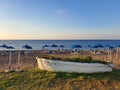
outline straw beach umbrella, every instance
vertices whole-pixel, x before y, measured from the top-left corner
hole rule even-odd
[[[54,47],[59,47],[55,44],[52,44],[51,47],[56,48]]]
[[[45,44],[47,45],[42,46],[45,47],[49,47],[49,45]]]
[[[26,44],[27,45],[22,46],[23,48],[28,49],[32,49],[32,47]]]
[[[78,44],[77,46],[76,44],[76,48],[82,48],[82,46]]]
[[[92,48],[97,48],[97,49],[105,47],[103,45],[99,44],[97,45],[96,45]]]
[[[115,47],[111,46],[109,47],[110,51],[110,61],[112,61],[112,49]]]
[[[108,60],[111,61],[112,59],[112,50],[114,47],[110,45],[106,45],[104,46],[108,48],[107,53],[108,51]]]
[[[46,44],[47,45],[42,46],[42,49],[50,47],[50,46]]]
[[[8,66],[10,71],[11,67],[11,51],[8,53],[10,53],[9,60],[9,66]]]
[[[20,68],[20,51],[18,49],[18,68],[17,68],[19,72]]]
[[[5,48],[9,47],[5,44],[1,45],[0,47]]]
[[[54,48],[57,48],[59,46],[55,44],[52,44],[51,46],[53,49],[54,51]],[[55,52],[53,51],[53,55]]]
[[[61,49],[62,48],[66,47],[64,45],[60,45]]]
[[[99,49],[100,48],[103,48],[104,46],[100,44],[98,44]]]
[[[1,47],[5,47],[7,45],[5,44],[4,44],[0,46]]]
[[[94,52],[95,55],[96,53],[96,48],[98,51],[99,46],[98,45],[94,45],[96,46],[91,47],[95,49]]]
[[[71,45],[72,50],[73,49],[77,49],[77,52],[79,48],[82,48],[82,46],[78,44],[76,45]]]
[[[82,48],[82,46],[78,44],[79,45],[71,45],[71,47],[72,49],[77,48]]]
[[[91,48],[94,48],[93,53],[93,55],[96,59],[96,54],[99,47],[100,46],[96,45]],[[96,49],[97,49],[97,50],[96,51]]]
[[[27,45],[22,46],[22,48],[24,48],[26,50],[30,50],[33,49],[31,46],[26,44]],[[25,53],[28,53],[28,51],[27,52],[25,51]]]
[[[94,56],[97,52],[98,56],[98,58],[101,59],[101,50],[104,46],[100,44],[98,44],[93,47],[92,48],[98,49],[94,51]]]
[[[5,49],[9,49],[9,55],[8,68],[9,72],[11,69],[11,58],[12,52],[11,54],[11,49],[15,49],[14,48],[13,46],[8,46],[5,44],[4,44],[0,46],[1,47]]]
[[[25,45],[21,47],[25,49],[24,54],[27,54],[32,52],[30,50],[34,49],[32,47],[32,46],[25,44],[27,45]],[[20,51],[18,54],[18,64],[20,67]],[[27,50],[28,50],[28,51],[27,52]],[[22,62],[21,61],[21,63],[22,63]],[[35,66],[35,65],[34,64],[34,66]],[[18,69],[19,69],[19,68],[18,67]]]
[[[63,52],[63,48],[66,46],[62,45],[59,45],[59,46],[62,50]]]
[[[89,49],[91,46],[92,45],[88,45]]]
[[[119,44],[116,49],[116,61],[118,58],[118,54],[120,46]]]
[[[93,47],[91,48],[98,48],[96,49],[100,48],[96,45]]]
[[[51,47],[53,48],[57,48],[59,46],[55,44],[52,44]]]
[[[9,58],[9,62],[8,66],[9,64],[8,69],[10,72],[11,68],[11,61],[12,59],[11,58],[12,54],[10,49],[14,49],[14,47],[10,46],[8,46],[5,48],[10,50],[9,53],[10,53]]]

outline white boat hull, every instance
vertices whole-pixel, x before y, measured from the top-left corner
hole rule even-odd
[[[84,73],[88,73],[103,72],[111,72],[112,70],[112,69],[109,65],[105,64],[95,63],[86,63],[74,62],[62,61],[52,60],[40,58],[37,58],[38,66],[40,69],[50,71],[65,72],[69,72]]]

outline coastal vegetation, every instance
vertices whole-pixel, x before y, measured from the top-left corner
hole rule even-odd
[[[40,70],[36,68],[32,69],[26,69],[22,71],[18,72],[13,71],[11,72],[1,72],[0,75],[0,90],[120,90],[120,70],[115,69],[111,72],[103,73],[83,74],[62,72],[51,72]]]
[[[106,61],[96,60],[92,60],[94,59],[90,56],[84,57],[86,58],[81,57],[77,57],[73,58],[75,57],[70,58],[62,57],[50,56],[46,55],[48,56],[43,56],[42,58],[53,60],[57,60],[64,61],[76,62],[89,63],[98,63],[107,64],[107,62]]]

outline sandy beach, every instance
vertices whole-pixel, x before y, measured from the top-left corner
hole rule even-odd
[[[81,50],[78,52],[74,52],[70,50],[62,50],[64,51],[56,50],[51,50],[53,51],[47,50],[28,50],[26,51],[12,51],[11,58],[11,69],[14,70],[12,69],[17,69],[18,67],[18,52],[20,52],[20,69],[29,68],[33,68],[37,67],[37,64],[36,57],[39,57],[52,56],[56,57],[69,58],[67,57],[72,58],[76,58],[80,57],[84,58],[90,56],[95,60],[110,61],[110,59],[108,59],[108,53],[106,52],[104,52],[100,54],[92,54],[94,53],[89,50]],[[0,69],[1,71],[6,70],[8,70],[8,66],[10,54],[9,51],[0,51]],[[111,57],[111,61],[115,64],[115,68],[119,68],[120,64],[120,51],[118,54],[118,58],[116,61],[116,55],[115,51],[112,51]]]

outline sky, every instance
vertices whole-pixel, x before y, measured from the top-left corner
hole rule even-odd
[[[59,39],[87,39],[120,39],[120,0],[0,0],[0,40],[5,39]]]

